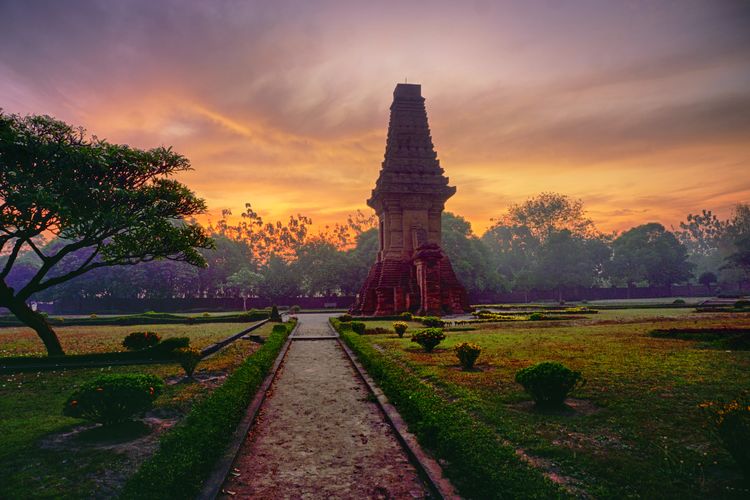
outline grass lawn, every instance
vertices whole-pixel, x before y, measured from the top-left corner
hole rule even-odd
[[[126,335],[134,331],[152,331],[158,333],[162,338],[177,337],[190,337],[191,346],[201,349],[213,343],[249,327],[251,323],[208,323],[196,325],[172,324],[133,326],[78,326],[54,327],[66,354],[80,354],[102,352],[125,351],[121,344]],[[40,339],[32,329],[25,327],[0,327],[0,357],[9,356],[34,355],[46,356],[46,351]]]
[[[184,374],[179,365],[150,365],[144,366],[86,369],[5,375],[0,378],[0,468],[3,472],[0,482],[0,498],[82,498],[115,496],[123,481],[132,474],[146,455],[127,446],[93,445],[75,438],[64,441],[64,446],[54,444],[65,433],[80,425],[83,421],[62,416],[63,403],[79,384],[102,373],[148,373],[175,382]],[[157,399],[155,415],[173,423],[222,382],[223,378],[259,347],[257,343],[239,339],[225,349],[201,361],[195,376],[203,374],[207,380],[197,382],[168,383],[162,395]],[[82,343],[81,351],[89,352],[93,349],[107,350],[117,345],[124,335],[138,327],[89,327],[85,329],[70,327],[73,332],[59,332],[64,345],[73,351],[76,338]],[[200,347],[246,328],[248,324],[212,324],[208,325],[155,325],[147,327],[165,336],[189,336],[193,345]],[[253,333],[267,338],[273,325],[267,323]],[[8,346],[5,331],[0,337]]]
[[[449,399],[461,399],[479,419],[491,425],[501,437],[523,450],[536,466],[574,488],[599,498],[747,498],[750,494],[733,460],[705,427],[706,419],[697,405],[703,401],[734,397],[750,387],[750,351],[726,351],[707,348],[698,342],[649,337],[648,331],[661,327],[750,327],[750,315],[698,315],[687,309],[607,310],[587,319],[564,323],[532,322],[476,325],[476,331],[447,332],[447,339],[431,354],[426,354],[406,336],[402,340],[393,335],[368,335],[363,338],[431,384]],[[588,383],[574,394],[570,412],[540,413],[533,408],[521,386],[514,382],[514,373],[528,365],[545,361],[557,361],[582,372]],[[462,372],[451,346],[463,341],[475,342],[483,348],[476,371]],[[390,322],[372,322],[368,326],[390,326]],[[410,331],[420,326],[411,323]]]

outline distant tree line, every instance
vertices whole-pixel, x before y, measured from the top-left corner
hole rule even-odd
[[[740,203],[731,218],[721,221],[709,210],[690,216],[673,231],[654,221],[619,233],[601,233],[587,216],[581,202],[559,194],[545,192],[520,204],[510,206],[481,237],[475,235],[466,219],[448,212],[443,214],[443,248],[451,259],[456,272],[470,293],[489,294],[496,292],[547,289],[561,290],[576,286],[663,286],[690,282],[713,286],[746,280],[750,269],[750,207]],[[173,297],[261,297],[275,299],[299,296],[356,295],[379,251],[376,218],[359,212],[349,217],[348,222],[311,233],[311,220],[303,215],[291,216],[287,222],[265,223],[248,203],[238,222],[231,222],[228,210],[217,223],[204,228],[214,241],[216,248],[198,249],[208,266],[197,267],[185,262],[163,259],[125,267],[102,267],[33,295],[39,301],[76,297],[164,298]],[[35,275],[40,264],[33,253],[28,252],[20,257],[7,280],[16,288]],[[61,274],[77,267],[86,252],[74,252],[60,263]],[[47,248],[63,244],[58,237],[46,243]]]

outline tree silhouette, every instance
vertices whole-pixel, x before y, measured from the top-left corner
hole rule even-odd
[[[197,224],[186,223],[185,219],[205,210],[205,204],[184,185],[167,177],[190,168],[188,159],[165,148],[141,150],[87,136],[84,130],[46,116],[21,116],[4,114],[0,111],[0,280],[0,306],[8,308],[19,320],[36,331],[44,343],[49,355],[64,355],[58,338],[42,315],[32,310],[27,303],[33,294],[62,283],[97,268],[120,265],[131,265],[163,258],[186,262],[199,266],[206,263],[196,248],[210,248],[214,243]],[[21,255],[29,252],[40,264],[26,282],[13,288],[5,281]],[[49,236],[56,238],[56,245],[42,245]]]

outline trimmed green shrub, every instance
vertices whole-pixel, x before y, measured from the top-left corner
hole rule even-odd
[[[750,300],[737,300],[733,305],[733,307],[738,308],[743,308],[750,307]]]
[[[685,300],[681,299],[675,299],[672,303],[672,304],[677,305],[683,305],[686,303]]]
[[[152,375],[138,374],[109,374],[100,376],[84,384],[68,398],[64,405],[63,414],[75,418],[81,418],[106,425],[121,423],[127,421],[151,408],[154,401],[162,391],[163,383],[159,378]]]
[[[440,318],[432,316],[423,317],[421,321],[424,326],[431,328],[441,328],[444,326],[444,322]]]
[[[124,499],[175,499],[196,498],[216,462],[225,451],[234,430],[244,415],[247,408],[274,362],[295,322],[289,321],[284,333],[272,333],[264,344],[244,361],[226,380],[223,384],[194,406],[184,420],[170,430],[161,438],[159,449],[144,462],[139,469],[128,481],[120,497]]]
[[[531,321],[537,321],[545,319],[543,314],[538,312],[533,312],[535,313],[530,314],[528,319]]]
[[[128,334],[123,341],[122,344],[127,350],[135,351],[145,349],[157,345],[161,339],[157,333],[149,331],[136,331]]]
[[[274,325],[272,330],[272,334],[282,334],[288,329],[287,325],[281,324],[277,325]]]
[[[395,406],[421,444],[443,463],[445,473],[464,498],[568,498],[561,488],[545,478],[540,471],[528,465],[519,458],[514,448],[499,438],[496,427],[488,425],[474,416],[475,408],[468,406],[460,400],[446,400],[429,384],[383,352],[376,350],[367,338],[356,335],[338,326],[342,339],[347,343],[387,397]]]
[[[443,340],[446,338],[441,328],[427,328],[412,335],[411,341],[419,344],[427,353],[432,352],[435,347]]]
[[[273,305],[270,312],[269,321],[272,322],[278,322],[276,323],[282,322],[282,319],[280,314],[276,305]]]
[[[407,330],[408,329],[408,325],[406,322],[402,321],[397,321],[392,324],[394,330],[398,337],[402,338],[404,334]]]
[[[474,365],[481,352],[481,348],[479,345],[469,342],[462,342],[455,345],[454,350],[458,358],[461,365],[464,370],[470,370]]]
[[[341,314],[337,319],[341,322],[351,322],[353,318],[350,314]]]
[[[385,335],[390,334],[390,330],[387,329],[382,327],[377,327],[373,328],[369,328],[365,330],[365,334],[368,335]]]
[[[188,347],[190,343],[190,339],[187,337],[171,337],[163,340],[159,343],[151,348],[150,351],[160,354],[168,354],[173,352],[174,350]]]
[[[184,348],[179,348],[173,351],[173,355],[184,370],[189,378],[192,378],[194,372],[202,358],[201,351],[195,348],[189,347],[182,347]]]
[[[352,331],[356,333],[361,335],[365,334],[366,328],[366,324],[362,322],[352,322],[350,323]]]
[[[584,385],[585,381],[580,372],[574,371],[557,362],[543,362],[523,369],[516,373],[515,380],[524,387],[538,406],[543,407],[553,407],[562,406],[569,393],[578,386]]]
[[[400,314],[399,317],[403,319],[405,321],[410,321],[414,318],[413,317],[412,313],[407,311]]]
[[[709,402],[699,405],[707,414],[712,425],[712,429],[719,437],[727,450],[737,463],[746,479],[750,481],[750,399],[746,397],[726,402]]]

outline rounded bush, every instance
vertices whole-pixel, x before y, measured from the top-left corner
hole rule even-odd
[[[524,387],[538,406],[547,407],[562,406],[569,393],[578,386],[584,385],[585,381],[580,372],[571,370],[558,362],[544,362],[519,370],[515,376],[515,380]]]
[[[79,389],[70,396],[64,405],[63,414],[75,418],[81,418],[106,425],[121,423],[127,421],[151,408],[154,401],[163,390],[163,382],[159,378],[152,375],[138,374],[111,374],[98,377],[81,385]]]
[[[126,336],[122,343],[123,347],[132,351],[140,350],[155,346],[160,342],[161,338],[157,333],[148,331],[138,331],[130,333]]]
[[[422,324],[430,328],[441,328],[444,326],[444,322],[440,318],[432,316],[427,316],[422,318]]]
[[[361,335],[365,334],[366,328],[366,324],[362,322],[351,322],[351,329],[356,333]]]
[[[455,345],[454,350],[463,369],[466,370],[472,369],[481,352],[481,348],[479,345],[469,342],[462,342]]]
[[[672,304],[677,305],[683,305],[686,303],[685,300],[681,299],[675,299],[672,303]]]
[[[750,307],[750,300],[748,300],[742,299],[744,300],[739,300],[734,303],[734,307],[737,308],[743,308]]]
[[[187,337],[171,337],[165,339],[154,346],[149,351],[154,352],[161,354],[168,354],[172,352],[177,349],[184,348],[188,347],[190,343],[190,339]]]
[[[411,341],[419,344],[427,352],[432,352],[435,347],[443,340],[446,338],[441,328],[427,328],[412,335]]]
[[[699,406],[707,412],[709,419],[712,424],[712,429],[719,437],[726,448],[739,466],[746,479],[750,481],[750,400],[746,397],[726,402],[721,401],[703,403]]]
[[[405,322],[401,321],[397,321],[392,324],[394,331],[401,339],[408,328],[408,324]]]
[[[535,313],[530,314],[529,319],[531,321],[536,321],[543,320],[544,318],[543,314],[538,312],[533,312]]]
[[[192,378],[194,372],[202,358],[201,351],[192,347],[182,347],[184,348],[179,348],[173,351],[173,355],[184,370],[188,377]]]
[[[274,325],[272,331],[275,334],[286,333],[287,327],[286,325],[280,324],[278,325]]]
[[[351,322],[353,318],[352,317],[350,314],[341,314],[337,319],[341,322]]]
[[[413,317],[412,313],[407,311],[408,312],[404,312],[399,315],[404,321],[410,321],[414,318]]]

